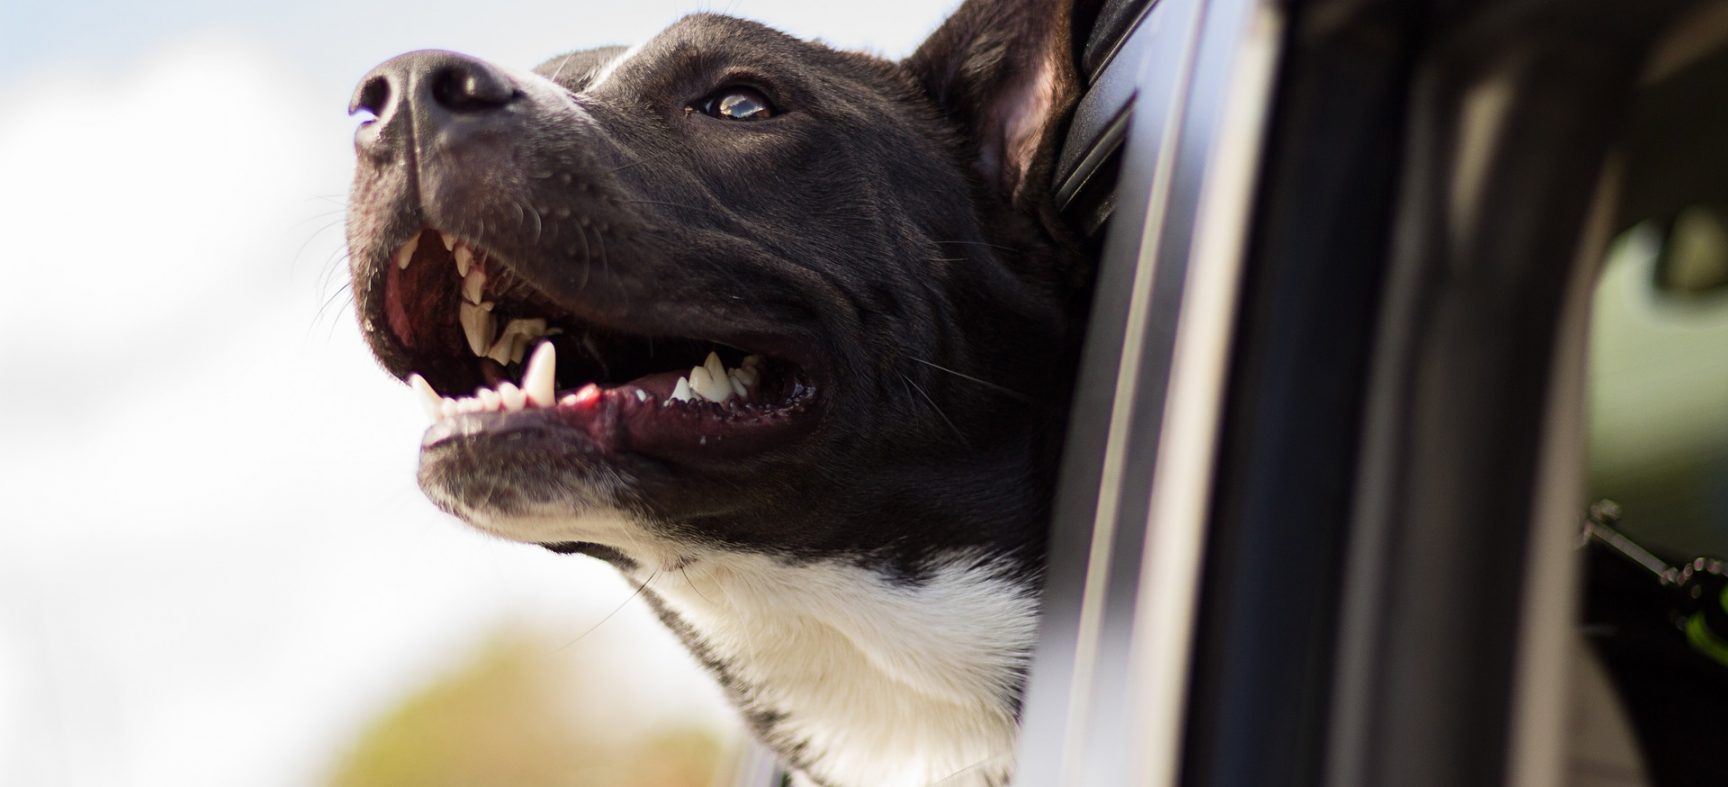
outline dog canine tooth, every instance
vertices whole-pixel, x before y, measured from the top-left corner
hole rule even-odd
[[[530,402],[536,406],[544,407],[553,405],[555,394],[556,354],[552,343],[548,341],[542,343],[536,348],[529,361],[523,377],[522,387]]]
[[[488,349],[492,344],[495,327],[495,319],[488,309],[478,305],[463,302],[459,307],[459,318],[471,351],[478,356],[488,356]]]
[[[680,377],[668,401],[675,401],[682,402],[691,400],[693,396],[688,380],[684,377]]]
[[[454,250],[455,263],[458,275],[466,279],[471,269],[473,268],[474,260],[473,254],[470,248],[464,244],[458,244]]]
[[[409,386],[421,396],[422,403],[430,417],[435,421],[440,417],[443,399],[419,374],[411,374],[408,380]]]
[[[473,269],[464,277],[461,287],[463,299],[470,303],[479,304],[482,300],[482,294],[487,277],[484,271],[479,269]]]
[[[527,398],[523,390],[509,382],[503,382],[498,386],[497,393],[505,409],[512,412],[522,410],[527,404]]]
[[[393,256],[396,267],[401,270],[408,268],[418,245],[420,235],[417,233],[397,249]]]

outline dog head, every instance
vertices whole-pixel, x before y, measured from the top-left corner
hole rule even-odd
[[[429,390],[436,421],[423,440],[419,482],[436,504],[480,528],[514,539],[597,555],[626,567],[675,565],[705,550],[751,551],[801,558],[844,556],[912,572],[932,553],[972,549],[1038,560],[1054,445],[1066,404],[1077,268],[1048,200],[1051,160],[1075,87],[1066,10],[1053,2],[971,2],[902,63],[831,49],[728,16],[691,15],[640,46],[569,53],[522,73],[449,51],[416,52],[385,62],[360,82],[351,109],[371,115],[359,129],[349,232],[356,303],[368,343],[389,372]]]

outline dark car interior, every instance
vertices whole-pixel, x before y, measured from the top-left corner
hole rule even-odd
[[[1119,0],[1098,7],[1078,54],[1090,86],[1076,113],[1056,181],[1062,208],[1102,261],[1057,514],[1045,626],[1029,694],[1018,784],[1178,783],[1192,785],[1724,784],[1716,747],[1728,734],[1728,598],[1718,557],[1728,554],[1728,144],[1728,6],[1718,3]],[[1222,411],[1217,420],[1191,611],[1163,630],[1149,589],[1181,563],[1159,555],[1160,441],[1168,442],[1182,313],[1192,299],[1208,172],[1242,139],[1221,122],[1244,74],[1243,54],[1270,23],[1276,28],[1263,134],[1248,139],[1255,168],[1235,290]],[[1190,632],[1175,731],[1146,722],[1145,703],[1153,630]]]
[[[1728,4],[1706,0],[1107,0],[1082,4],[1075,51],[1086,85],[1054,177],[1059,206],[1100,263],[1054,517],[1042,628],[1024,706],[1017,786],[1182,785],[1186,787],[1547,785],[1685,787],[1728,784],[1719,749],[1728,734],[1728,426]]]

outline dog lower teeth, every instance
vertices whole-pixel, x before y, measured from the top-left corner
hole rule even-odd
[[[544,342],[535,351],[529,362],[523,377],[523,388],[530,404],[544,407],[553,405],[555,394],[556,356],[552,342]]]
[[[599,388],[590,384],[560,400],[556,398],[556,349],[548,340],[538,344],[527,361],[520,386],[510,382],[502,382],[495,388],[480,388],[473,396],[456,398],[443,397],[419,374],[410,375],[407,382],[417,395],[431,419],[439,421],[465,414],[493,412],[513,412],[528,409],[579,405],[584,399],[598,396]],[[728,369],[715,352],[710,352],[703,365],[692,368],[690,374],[679,378],[672,393],[661,405],[666,406],[693,401],[723,403],[736,398],[744,401],[760,379],[762,357],[753,355],[744,358],[739,367]],[[505,330],[505,337],[534,335],[538,338],[546,333],[545,320],[513,320]],[[639,403],[651,400],[648,392],[638,389],[634,394]]]

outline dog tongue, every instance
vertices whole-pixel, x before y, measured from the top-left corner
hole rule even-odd
[[[671,397],[676,388],[677,382],[688,372],[675,370],[646,375],[633,380],[621,387],[632,387],[645,391],[656,401],[663,401]]]

